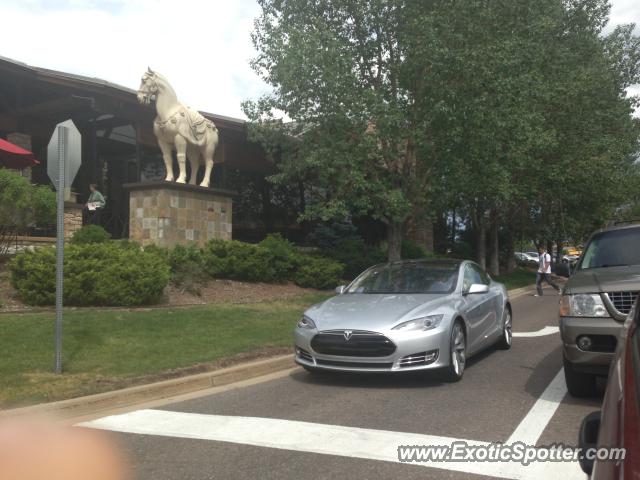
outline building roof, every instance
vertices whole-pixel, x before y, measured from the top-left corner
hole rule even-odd
[[[30,75],[34,77],[34,79],[52,83],[62,84],[71,87],[78,87],[93,91],[97,91],[108,96],[118,97],[121,99],[133,104],[138,104],[136,90],[98,78],[69,73],[30,65],[4,56],[0,56],[0,69],[7,69],[14,70],[18,73]],[[247,121],[240,119],[208,112],[200,112],[206,117],[212,120],[216,125],[220,124],[224,127],[244,130]]]

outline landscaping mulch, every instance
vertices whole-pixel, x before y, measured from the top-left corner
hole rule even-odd
[[[267,301],[285,300],[311,293],[317,293],[318,290],[303,288],[291,283],[276,284],[260,283],[252,283],[229,280],[214,279],[199,287],[199,295],[186,291],[171,284],[165,289],[165,296],[164,303],[171,306],[224,303],[257,303]]]

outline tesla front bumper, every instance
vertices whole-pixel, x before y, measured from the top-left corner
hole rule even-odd
[[[442,325],[432,330],[422,331],[393,331],[384,333],[355,330],[339,330],[321,331],[297,328],[294,333],[295,353],[295,362],[303,367],[326,370],[358,372],[401,372],[436,369],[447,366],[449,362],[450,341],[448,328]]]

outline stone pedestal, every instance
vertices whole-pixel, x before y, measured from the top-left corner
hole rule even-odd
[[[201,246],[210,239],[221,239],[230,240],[232,236],[232,198],[235,194],[230,191],[161,181],[163,182],[148,182],[123,185],[129,192],[129,238],[145,246],[151,244],[163,247],[169,247],[179,244],[196,244]]]
[[[83,206],[79,204],[72,202],[65,202],[64,207],[64,235],[65,239],[70,239],[76,231],[83,227],[83,219],[82,212]]]

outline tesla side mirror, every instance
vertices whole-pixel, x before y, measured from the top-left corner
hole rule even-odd
[[[484,284],[472,284],[467,292],[467,294],[481,294],[488,293],[489,291],[489,286]]]
[[[337,294],[343,294],[346,290],[347,287],[344,285],[343,285],[336,287],[336,289],[335,290]]]
[[[601,411],[596,411],[586,416],[582,422],[579,433],[578,446],[584,453],[587,449],[596,448],[601,419]],[[594,459],[587,460],[585,455],[578,459],[582,471],[588,475],[591,475],[594,464]]]

